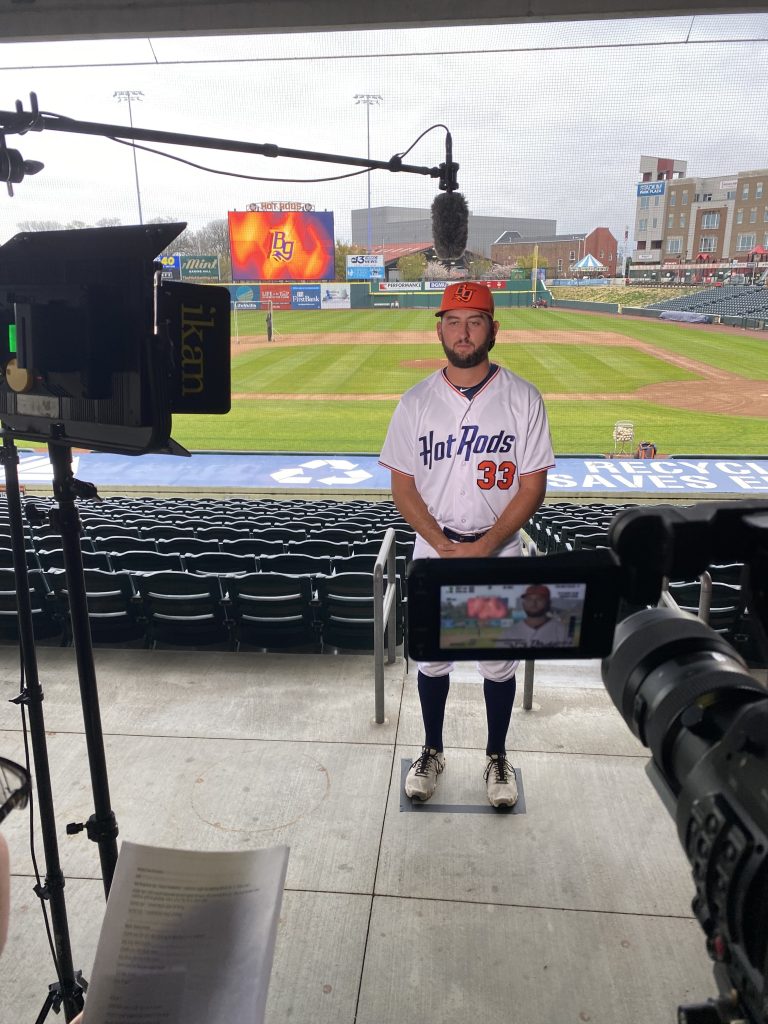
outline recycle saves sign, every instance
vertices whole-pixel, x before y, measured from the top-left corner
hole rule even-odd
[[[336,459],[312,459],[276,470],[269,475],[275,482],[287,487],[302,486],[316,486],[321,485],[328,487],[358,486],[364,481],[372,479],[372,474],[355,463],[348,460],[335,458]]]

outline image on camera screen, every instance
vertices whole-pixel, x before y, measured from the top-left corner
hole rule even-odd
[[[466,650],[474,648],[545,647],[579,648],[587,587],[585,583],[480,584],[440,586],[440,649]]]

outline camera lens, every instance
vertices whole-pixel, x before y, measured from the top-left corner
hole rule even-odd
[[[613,652],[602,662],[602,677],[608,693],[633,734],[646,746],[650,747],[654,759],[674,794],[678,793],[683,779],[712,743],[719,739],[727,723],[741,704],[766,698],[766,691],[749,676],[742,660],[724,639],[694,616],[663,607],[634,613],[617,626]]]

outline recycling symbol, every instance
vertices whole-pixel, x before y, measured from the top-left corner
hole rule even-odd
[[[303,462],[295,466],[277,470],[269,475],[277,482],[290,486],[314,484],[323,484],[329,486],[349,486],[361,483],[364,480],[372,478],[372,474],[359,467],[357,463],[341,459],[315,459]],[[331,473],[327,475],[315,477],[312,471],[324,470],[325,466]]]

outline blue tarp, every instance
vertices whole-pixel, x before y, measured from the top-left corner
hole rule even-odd
[[[390,474],[378,464],[376,455],[344,454],[244,453],[198,452],[187,458],[164,455],[125,456],[97,453],[79,454],[74,457],[74,474],[102,488],[195,489],[250,491],[296,491],[316,493],[346,491],[389,492]],[[548,477],[549,499],[575,494],[601,494],[619,500],[630,497],[703,495],[707,497],[735,495],[768,496],[768,458],[740,459],[686,457],[654,460],[559,457]],[[19,477],[21,485],[38,486],[51,484],[52,472],[47,453],[20,452]]]
[[[711,317],[706,314],[688,311],[676,310],[662,310],[659,319],[692,323],[711,323]]]

